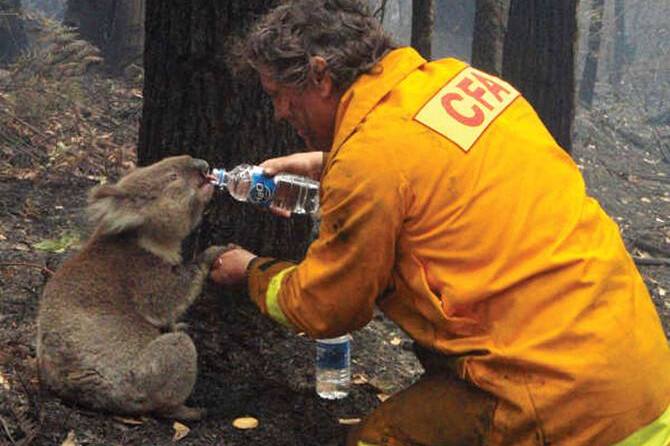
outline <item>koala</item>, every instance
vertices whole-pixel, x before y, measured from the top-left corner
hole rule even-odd
[[[115,184],[98,186],[89,195],[89,217],[95,229],[79,253],[62,265],[47,284],[40,300],[37,321],[37,362],[41,383],[62,398],[92,409],[124,414],[151,414],[168,418],[195,420],[204,416],[204,410],[183,405],[195,384],[197,369],[197,353],[193,342],[177,321],[201,292],[212,263],[225,248],[214,246],[207,249],[191,264],[181,264],[181,243],[200,221],[205,207],[213,193],[206,162],[189,156],[178,156],[165,159],[150,166],[136,169]]]

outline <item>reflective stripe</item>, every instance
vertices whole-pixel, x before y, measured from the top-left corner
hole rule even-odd
[[[670,405],[661,416],[651,423],[647,425],[622,441],[612,446],[668,446],[670,443]]]
[[[378,446],[374,444],[361,441],[358,441],[357,444],[357,446]]]
[[[272,278],[268,286],[266,293],[266,306],[268,314],[276,321],[286,326],[291,327],[291,325],[281,309],[278,302],[278,297],[283,277],[292,270],[296,268],[296,266],[291,266],[281,271]]]

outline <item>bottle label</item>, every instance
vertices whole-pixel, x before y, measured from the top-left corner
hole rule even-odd
[[[268,207],[271,203],[274,197],[276,186],[273,178],[264,175],[261,168],[254,168],[251,177],[252,182],[248,197],[248,201],[262,207]]]
[[[350,342],[347,340],[337,344],[323,343],[317,340],[316,349],[316,364],[319,369],[343,369],[348,368],[350,362]]]

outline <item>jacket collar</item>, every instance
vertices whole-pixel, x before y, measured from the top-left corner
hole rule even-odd
[[[408,75],[426,62],[412,47],[405,47],[389,52],[369,73],[361,75],[343,95],[339,103],[336,118],[334,139],[331,153],[331,157],[349,137],[363,120],[384,96],[394,87]]]

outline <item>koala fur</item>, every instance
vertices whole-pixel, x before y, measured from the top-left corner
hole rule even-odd
[[[136,169],[114,185],[102,185],[92,190],[89,199],[89,215],[97,228],[80,252],[62,265],[46,286],[40,302],[38,314],[37,357],[41,382],[61,397],[93,409],[125,414],[151,413],[169,418],[198,419],[203,415],[202,409],[185,407],[184,403],[197,380],[196,349],[190,337],[178,329],[177,320],[200,294],[212,263],[225,248],[211,247],[202,253],[193,264],[182,265],[180,251],[182,242],[200,221],[204,209],[214,190],[207,178],[208,164],[204,161],[184,155],[165,159],[150,166]]]

